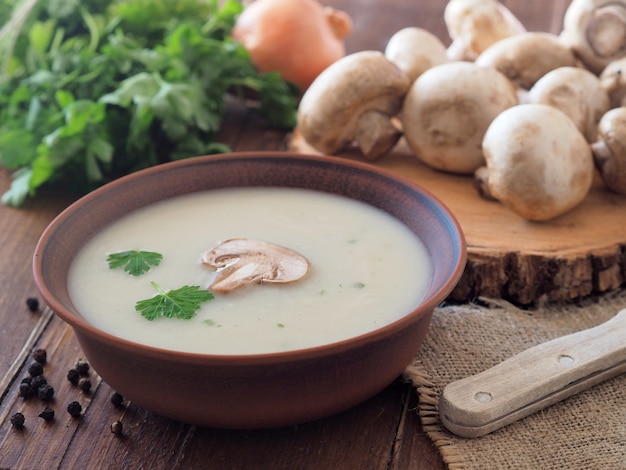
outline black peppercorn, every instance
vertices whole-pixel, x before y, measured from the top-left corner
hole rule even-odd
[[[28,369],[28,373],[32,376],[38,376],[43,374],[43,367],[40,363],[36,362],[35,362],[30,365]]]
[[[79,372],[75,369],[69,369],[66,376],[67,378],[72,384],[77,385],[80,378],[80,376]]]
[[[48,407],[45,407],[38,416],[45,420],[46,421],[50,421],[54,419],[54,410]]]
[[[35,392],[35,389],[29,384],[31,383],[21,382],[19,386],[18,395],[23,398],[27,399],[33,396]]]
[[[75,401],[71,401],[67,406],[67,410],[69,414],[73,417],[79,417],[81,413],[82,409],[82,407],[79,402]]]
[[[11,416],[10,421],[13,426],[17,429],[20,429],[24,427],[25,419],[24,415],[19,412],[17,412]]]
[[[34,360],[38,363],[43,364],[41,365],[46,364],[47,360],[47,351],[44,349],[38,349],[34,351],[33,356]]]
[[[55,392],[53,387],[47,384],[45,384],[38,388],[37,391],[38,397],[43,401],[51,401],[54,396],[54,392]]]
[[[110,428],[112,433],[117,435],[121,435],[123,432],[123,427],[122,422],[118,420],[112,423]]]
[[[89,367],[90,369],[89,363],[81,359],[79,359],[76,364],[75,368],[79,373],[81,376],[85,376],[89,374]]]
[[[46,378],[42,375],[38,375],[38,376],[31,377],[30,382],[30,386],[35,390],[36,390],[40,387],[47,384],[47,382]]]
[[[85,377],[82,377],[78,382],[78,387],[85,393],[89,393],[92,385],[90,379]]]
[[[123,397],[120,393],[116,392],[114,392],[111,396],[111,403],[115,406],[122,406],[123,402]]]
[[[35,312],[38,311],[39,307],[39,300],[34,297],[30,297],[26,299],[26,304],[28,308],[31,312]]]

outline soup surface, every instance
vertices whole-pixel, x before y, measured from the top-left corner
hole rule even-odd
[[[139,210],[114,223],[88,242],[77,254],[69,273],[68,288],[74,305],[87,321],[109,333],[136,342],[167,349],[200,353],[233,355],[265,353],[307,348],[335,342],[379,328],[396,320],[417,307],[431,280],[431,264],[423,244],[411,230],[386,212],[352,199],[314,191],[285,188],[237,188],[202,192],[171,199]],[[165,291],[188,285],[209,288],[217,271],[200,261],[203,254],[222,241],[234,237],[246,237],[279,245],[295,251],[310,261],[308,271],[302,279],[288,284],[252,284],[225,294],[215,293],[215,299],[204,303],[192,319],[164,318],[149,321],[135,310],[135,302],[153,297],[156,293],[153,281]],[[111,269],[107,262],[108,255],[128,250],[141,250],[161,253],[162,261],[141,276],[134,277],[120,269]]]

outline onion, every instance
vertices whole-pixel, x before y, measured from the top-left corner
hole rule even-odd
[[[345,56],[345,47],[343,39],[349,34],[352,28],[351,18],[344,12],[322,5],[315,0],[257,0],[249,5],[239,17],[232,31],[233,38],[241,43],[249,53],[251,61],[260,72],[278,71],[283,79],[294,84],[303,92],[320,73],[332,63]]]

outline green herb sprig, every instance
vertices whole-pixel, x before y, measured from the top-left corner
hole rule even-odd
[[[214,299],[214,295],[209,291],[198,286],[184,286],[174,290],[164,291],[157,283],[152,281],[151,284],[158,292],[155,296],[149,299],[138,301],[135,306],[135,310],[141,313],[144,318],[151,321],[161,317],[168,318],[190,319],[194,317],[201,305],[203,303]]]
[[[137,250],[130,250],[111,254],[107,258],[109,269],[116,269],[122,267],[124,271],[133,276],[140,276],[149,271],[151,267],[159,265],[163,258],[161,254],[156,252]]]
[[[17,8],[11,28],[0,29],[0,165],[13,173],[13,183],[1,199],[4,204],[19,206],[43,185],[67,186],[80,195],[124,174],[164,162],[205,154],[227,152],[229,147],[217,141],[226,100],[238,100],[254,112],[260,112],[271,126],[289,128],[295,126],[298,90],[280,79],[278,73],[259,73],[252,64],[246,50],[229,35],[237,17],[243,10],[243,4],[236,0],[55,0],[47,2],[22,2],[32,9],[23,11]],[[0,7],[0,12],[11,11],[17,0],[8,0],[12,8]]]

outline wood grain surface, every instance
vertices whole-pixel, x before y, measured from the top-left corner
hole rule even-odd
[[[91,370],[91,393],[83,393],[65,379],[66,372],[83,354],[70,328],[43,306],[35,313],[26,308],[26,298],[37,295],[31,271],[31,259],[37,240],[46,226],[72,199],[63,194],[47,192],[20,210],[0,205],[0,443],[0,468],[55,469],[100,469],[104,468],[195,469],[369,469],[373,470],[442,469],[445,465],[431,442],[424,433],[415,411],[416,397],[412,386],[399,379],[378,395],[357,407],[327,419],[294,427],[260,431],[227,431],[199,428],[163,419],[129,403],[120,409],[109,402],[112,390]],[[347,41],[349,52],[367,49],[382,50],[391,35],[404,26],[422,26],[448,41],[443,21],[444,0],[338,0],[323,2],[347,11],[354,19],[354,30]],[[232,105],[225,120],[220,139],[236,151],[273,150],[287,148],[286,134],[269,128],[256,116]],[[37,397],[26,400],[18,396],[19,381],[25,376],[36,348],[46,348],[49,359],[43,372],[57,392],[49,405],[57,411],[55,421],[47,423],[37,416],[44,405]],[[531,30],[557,31],[567,2],[563,0],[531,0],[523,2],[505,2]],[[12,428],[9,417],[18,410],[26,416],[26,427],[20,431]],[[74,399],[82,404],[81,418],[72,418],[66,411],[67,404]],[[399,155],[387,163],[398,170],[409,163],[408,156]],[[123,421],[124,435],[120,437],[110,433],[110,424],[116,420]],[[9,188],[10,176],[0,171],[0,193]]]

